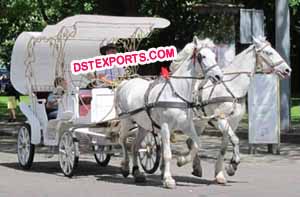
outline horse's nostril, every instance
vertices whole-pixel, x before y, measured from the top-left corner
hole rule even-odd
[[[285,70],[286,73],[290,73],[290,70],[289,69],[285,69]]]
[[[219,81],[221,80],[220,76],[219,75],[215,75],[215,79]]]

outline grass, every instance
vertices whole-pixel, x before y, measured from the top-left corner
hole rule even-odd
[[[8,120],[9,116],[7,108],[7,103],[8,97],[6,96],[0,96],[0,119],[1,121],[6,120]],[[24,116],[21,112],[19,108],[17,107],[16,111],[17,115],[17,119],[22,119],[26,118]],[[29,103],[29,97],[27,96],[21,96],[20,101],[21,99],[21,102]]]
[[[291,115],[292,124],[299,124],[300,122],[300,98],[292,98],[292,102]]]

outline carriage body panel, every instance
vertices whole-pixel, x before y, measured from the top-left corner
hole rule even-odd
[[[27,122],[20,130],[18,137],[25,139],[26,145],[19,145],[20,139],[18,143],[18,150],[29,148],[30,155],[27,160],[18,161],[24,169],[30,168],[34,155],[34,145],[58,146],[60,166],[64,174],[70,177],[77,165],[79,154],[79,136],[84,135],[88,142],[92,145],[97,163],[103,166],[107,164],[114,150],[112,146],[118,144],[118,137],[119,128],[94,127],[99,123],[108,123],[112,120],[117,118],[114,106],[114,91],[107,88],[97,88],[90,90],[84,90],[91,81],[90,76],[85,74],[72,75],[70,63],[74,60],[88,59],[99,55],[99,48],[110,43],[117,43],[121,38],[121,45],[125,51],[132,51],[137,50],[138,44],[142,39],[147,37],[153,30],[167,27],[171,24],[167,19],[150,17],[124,17],[89,15],[76,15],[65,19],[54,25],[47,25],[42,32],[23,32],[17,38],[12,53],[10,74],[12,83],[16,90],[25,95],[29,95],[30,101],[29,105],[21,103],[20,108],[22,112],[27,118]],[[63,90],[58,101],[57,119],[49,119],[46,110],[46,100],[49,94],[57,90],[54,86],[54,80],[60,77],[65,78],[69,86]],[[102,153],[108,156],[103,164],[96,155]],[[23,152],[18,151],[18,155],[22,160]],[[72,169],[66,168],[65,164],[71,165]],[[23,134],[25,134],[28,138],[24,138]],[[131,41],[127,44],[126,39]],[[108,149],[103,148],[105,145]]]

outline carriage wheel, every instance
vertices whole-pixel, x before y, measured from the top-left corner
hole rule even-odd
[[[95,145],[94,148],[95,153],[94,154],[95,159],[97,163],[98,164],[103,167],[107,166],[110,160],[111,156],[111,154],[107,154],[106,151],[108,151],[112,149],[112,147],[110,146],[101,146]]]
[[[35,147],[32,143],[31,145],[31,135],[30,126],[27,124],[20,128],[18,133],[17,148],[17,153],[19,164],[23,169],[29,169],[32,165],[34,157],[34,153]]]
[[[148,133],[143,140],[140,145],[139,151],[138,154],[139,160],[142,167],[146,173],[152,174],[158,169],[160,160],[161,154],[160,146],[158,142],[158,138],[156,134],[150,133]]]
[[[59,147],[59,161],[61,169],[64,175],[68,177],[72,177],[75,170],[77,166],[79,158],[78,155],[77,150],[78,152],[78,143],[73,137],[71,132],[67,131],[66,133],[65,131],[60,140]]]

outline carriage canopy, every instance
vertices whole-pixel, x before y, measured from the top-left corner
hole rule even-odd
[[[73,76],[70,71],[70,62],[75,59],[83,59],[93,57],[99,55],[99,47],[110,42],[115,42],[119,39],[142,39],[146,37],[155,29],[164,28],[169,26],[170,22],[164,18],[143,17],[122,17],[93,15],[76,15],[65,19],[54,25],[49,25],[41,32],[24,32],[18,36],[13,49],[11,60],[11,80],[16,90],[23,94],[27,94],[31,91],[52,91],[54,78],[58,76],[66,76],[72,81],[76,81],[79,76]]]

